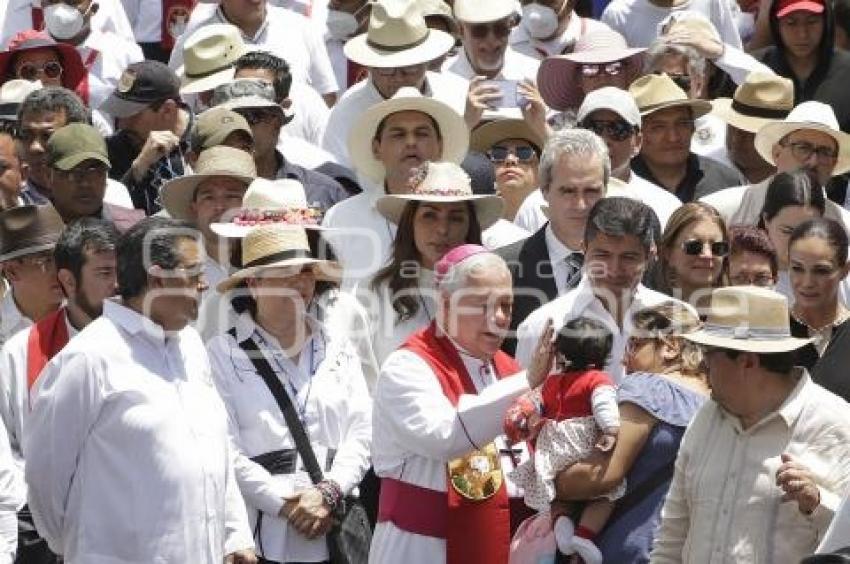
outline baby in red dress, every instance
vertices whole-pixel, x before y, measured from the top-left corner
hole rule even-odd
[[[615,385],[607,373],[602,371],[610,355],[613,341],[613,335],[603,323],[587,317],[580,317],[566,323],[555,339],[556,359],[560,373],[550,375],[541,387],[521,397],[508,409],[505,419],[505,432],[511,442],[532,441],[534,448],[533,457],[513,470],[508,476],[525,491],[525,504],[539,511],[547,511],[555,498],[554,480],[558,472],[591,454],[594,448],[609,452],[615,445],[619,428],[619,412]],[[559,550],[565,554],[579,554],[587,564],[601,563],[603,557],[592,540],[610,516],[615,501],[625,493],[625,482],[603,498],[589,501],[576,528],[567,517],[560,517],[555,524],[555,535]]]

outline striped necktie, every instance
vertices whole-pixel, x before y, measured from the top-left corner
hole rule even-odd
[[[564,259],[567,267],[567,273],[565,279],[565,290],[569,290],[577,286],[581,278],[581,271],[583,264],[584,257],[582,253],[578,252],[572,252]]]

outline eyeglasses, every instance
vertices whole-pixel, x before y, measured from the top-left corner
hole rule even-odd
[[[240,113],[251,126],[261,123],[267,123],[278,117],[280,114],[276,110],[263,108],[257,108],[255,109],[239,109],[238,113]]]
[[[38,79],[39,75],[43,73],[45,77],[52,79],[58,78],[63,73],[63,67],[58,61],[50,61],[42,65],[37,65],[33,63],[24,63],[17,68],[17,76],[22,79],[30,81],[34,81]]]
[[[488,151],[488,155],[491,161],[495,163],[501,163],[506,161],[511,154],[520,162],[526,163],[532,161],[536,156],[536,152],[532,146],[519,146],[512,149],[501,146],[494,146]]]
[[[636,128],[624,120],[586,120],[578,126],[589,130],[602,137],[606,137],[616,141],[622,141],[628,138],[635,132]]]
[[[751,285],[761,287],[769,287],[774,285],[774,279],[772,275],[766,273],[750,274],[742,273],[729,278],[733,285]]]
[[[682,249],[685,254],[691,256],[699,256],[703,251],[706,245],[708,245],[713,256],[720,257],[726,257],[729,253],[729,243],[724,241],[706,242],[696,239],[688,240],[682,243]]]
[[[21,263],[37,267],[44,273],[49,272],[47,271],[55,268],[55,259],[53,253],[44,253],[40,254],[36,254],[22,257],[19,259]]]
[[[599,64],[581,64],[580,69],[582,76],[589,78],[595,77],[601,74],[609,76],[618,76],[623,70],[623,64],[620,60],[614,62]]]
[[[405,77],[413,77],[422,72],[427,66],[419,64],[415,65],[401,67],[379,68],[371,68],[369,72],[373,72],[379,76],[387,78],[393,77],[398,73]]]
[[[837,158],[838,154],[837,150],[831,147],[823,146],[816,146],[806,142],[793,142],[783,141],[778,144],[783,147],[790,147],[793,155],[799,161],[805,161],[809,159],[812,154],[816,154],[819,162],[826,164],[832,164]]]
[[[97,182],[105,180],[109,168],[103,164],[93,164],[86,167],[78,167],[68,171],[64,171],[60,169],[53,169],[64,175],[70,180],[75,183],[86,182]]]
[[[505,39],[511,32],[512,26],[510,21],[506,20],[503,20],[498,22],[469,25],[469,28],[471,36],[476,39],[483,39],[487,37],[491,31],[497,39]]]

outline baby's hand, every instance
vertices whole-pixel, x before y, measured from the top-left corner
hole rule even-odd
[[[511,444],[532,439],[536,437],[543,423],[542,418],[534,401],[527,394],[517,399],[508,409],[505,416],[503,425],[506,436]]]
[[[607,432],[602,434],[598,439],[594,447],[603,452],[607,452],[613,449],[617,441],[617,432],[615,431],[613,432]]]

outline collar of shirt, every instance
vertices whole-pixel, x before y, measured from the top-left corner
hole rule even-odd
[[[240,28],[240,34],[247,43],[256,43],[261,42],[263,36],[266,32],[269,26],[270,4],[266,3],[264,20],[261,25],[253,36],[249,36],[243,33]],[[216,9],[215,16],[219,23],[234,25],[225,15],[220,5]]]
[[[367,94],[366,98],[371,98],[377,101],[376,103],[387,99],[376,87],[370,75],[366,84]],[[429,82],[429,76],[432,71],[427,71],[421,91],[422,96],[427,97],[433,97],[433,92]]]
[[[692,152],[689,154],[685,164],[686,169],[684,178],[676,188],[674,193],[682,202],[686,203],[693,200],[697,183],[702,179],[703,175],[700,159],[697,155]],[[631,161],[633,171],[647,180],[659,186],[664,187],[653,174],[640,154]]]
[[[27,180],[21,191],[21,198],[26,204],[35,205],[44,205],[49,203],[49,199],[30,178]]]
[[[725,410],[722,406],[718,406],[722,414],[730,419],[736,431],[740,434],[753,434],[776,418],[780,418],[789,429],[793,426],[806,404],[806,397],[811,391],[813,384],[807,370],[802,367],[796,367],[794,371],[794,377],[798,378],[797,384],[777,409],[768,413],[756,423],[746,430],[742,428],[738,417]]]
[[[447,338],[447,339],[458,352],[466,370],[476,388],[479,393],[485,388],[495,381],[495,372],[492,363],[492,359],[483,360],[473,355],[461,346],[444,331],[440,328],[440,333]]]
[[[67,313],[67,308],[64,308],[64,320],[68,334],[69,339],[74,337],[80,332],[71,322],[69,317]]]
[[[563,262],[569,255],[577,251],[573,251],[561,242],[554,233],[551,223],[548,223],[545,229],[545,239],[549,255],[550,261],[553,265]]]
[[[236,338],[239,343],[251,337],[258,332],[262,338],[268,342],[280,348],[276,338],[257,324],[248,312],[243,312],[238,317],[234,326],[236,333]],[[324,334],[325,330],[322,324],[313,315],[309,313],[305,315],[305,320],[311,331],[311,339],[316,336],[320,336]]]
[[[162,327],[149,318],[122,304],[116,301],[109,300],[105,300],[103,307],[103,316],[111,321],[117,326],[131,335],[136,336],[142,336],[160,346],[166,347],[171,339],[180,339],[181,330],[175,337],[167,336]]]

